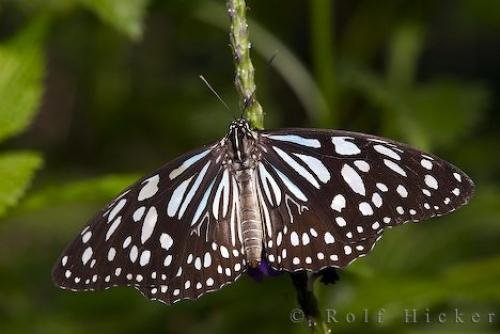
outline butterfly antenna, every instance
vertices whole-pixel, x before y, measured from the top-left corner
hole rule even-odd
[[[234,119],[234,114],[233,112],[221,97],[217,92],[210,84],[205,78],[203,75],[199,75],[199,77],[206,85],[209,89],[223,105],[232,115]]]

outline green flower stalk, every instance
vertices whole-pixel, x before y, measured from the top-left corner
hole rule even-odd
[[[233,54],[235,65],[235,86],[239,96],[239,100],[240,108],[244,117],[249,121],[252,127],[262,129],[264,116],[262,107],[256,98],[256,86],[254,80],[254,68],[250,56],[251,43],[249,37],[248,25],[246,19],[246,5],[245,0],[229,0],[227,3],[227,8],[230,20],[230,42]]]

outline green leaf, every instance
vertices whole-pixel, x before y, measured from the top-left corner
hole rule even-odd
[[[436,79],[425,84],[416,85],[410,90],[402,92],[390,85],[378,75],[366,69],[346,64],[339,73],[339,82],[345,87],[359,92],[372,104],[384,112],[383,124],[385,136],[398,137],[422,149],[431,150],[437,147],[444,147],[449,146],[469,132],[474,127],[489,103],[491,94],[487,88],[481,84],[456,80]]]
[[[423,45],[424,39],[424,35],[422,26],[415,22],[408,22],[398,27],[393,34],[391,42],[389,46],[389,57],[387,73],[387,80],[393,89],[399,90],[404,89],[408,89],[414,82],[417,64]]]
[[[40,167],[42,163],[42,159],[37,153],[31,152],[9,152],[0,155],[0,216],[3,216],[8,208],[16,204],[25,192],[29,185],[35,173]]]
[[[457,80],[434,80],[433,82],[416,88],[408,98],[409,109],[411,110],[411,117],[417,124],[421,131],[427,135],[434,146],[448,146],[454,143],[458,139],[469,132],[472,127],[476,125],[483,112],[488,105],[490,93],[482,84],[461,82]]]
[[[10,40],[0,46],[0,141],[17,134],[25,129],[30,123],[40,103],[42,92],[42,79],[44,75],[44,59],[42,43],[47,29],[47,21],[45,17],[41,17],[32,21],[32,23]]]
[[[129,174],[123,175],[108,175],[95,178],[70,182],[62,185],[51,186],[33,193],[25,199],[18,210],[34,210],[51,206],[63,205],[72,203],[91,202],[103,202],[115,197],[128,186],[135,182],[139,175]]]
[[[134,40],[138,40],[142,37],[143,29],[143,18],[150,0],[80,0],[86,7],[94,12],[105,22],[109,24],[119,31],[125,34]]]

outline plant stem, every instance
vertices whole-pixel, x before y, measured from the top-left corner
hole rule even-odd
[[[256,86],[254,80],[254,68],[251,61],[250,54],[251,44],[249,38],[248,26],[246,18],[246,5],[245,0],[227,0],[227,7],[230,20],[230,44],[232,49],[235,66],[235,86],[239,96],[240,108],[245,118],[249,121],[251,126],[255,128],[263,128],[263,110],[256,98]]]
[[[331,334],[331,331],[322,318],[318,307],[318,303],[313,291],[314,282],[322,275],[318,274],[309,273],[305,271],[293,273],[290,274],[293,283],[296,290],[298,302],[303,312],[308,325],[313,333]]]

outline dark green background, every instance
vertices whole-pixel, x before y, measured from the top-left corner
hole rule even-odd
[[[306,326],[289,321],[290,311],[297,306],[291,280],[284,276],[257,283],[245,277],[233,285],[195,301],[168,306],[147,301],[132,289],[121,288],[99,293],[72,293],[55,288],[50,280],[50,268],[62,250],[93,213],[135,179],[189,149],[223,136],[232,117],[197,77],[203,73],[237,114],[237,100],[233,84],[233,66],[228,41],[224,1],[73,0],[0,1],[0,196],[0,333],[308,333]],[[316,286],[322,312],[336,308],[339,324],[332,324],[335,333],[500,333],[500,161],[499,154],[500,2],[483,0],[427,1],[372,0],[340,1],[250,1],[252,48],[259,99],[266,113],[265,127],[309,126],[347,129],[390,137],[433,152],[461,167],[477,182],[477,193],[470,205],[449,216],[388,231],[373,252],[341,273],[341,281],[334,287]],[[381,307],[387,311],[382,325],[361,323],[361,313],[367,308],[373,318]],[[416,308],[422,316],[417,324],[403,324],[404,310]],[[465,324],[454,323],[454,308],[465,314]],[[346,312],[353,312],[358,318],[352,325],[345,322]],[[450,315],[445,325],[435,320],[441,311]],[[428,307],[433,320],[427,325],[422,315]],[[472,312],[483,316],[478,324],[470,322]],[[487,313],[496,312],[495,323],[488,323]]]

